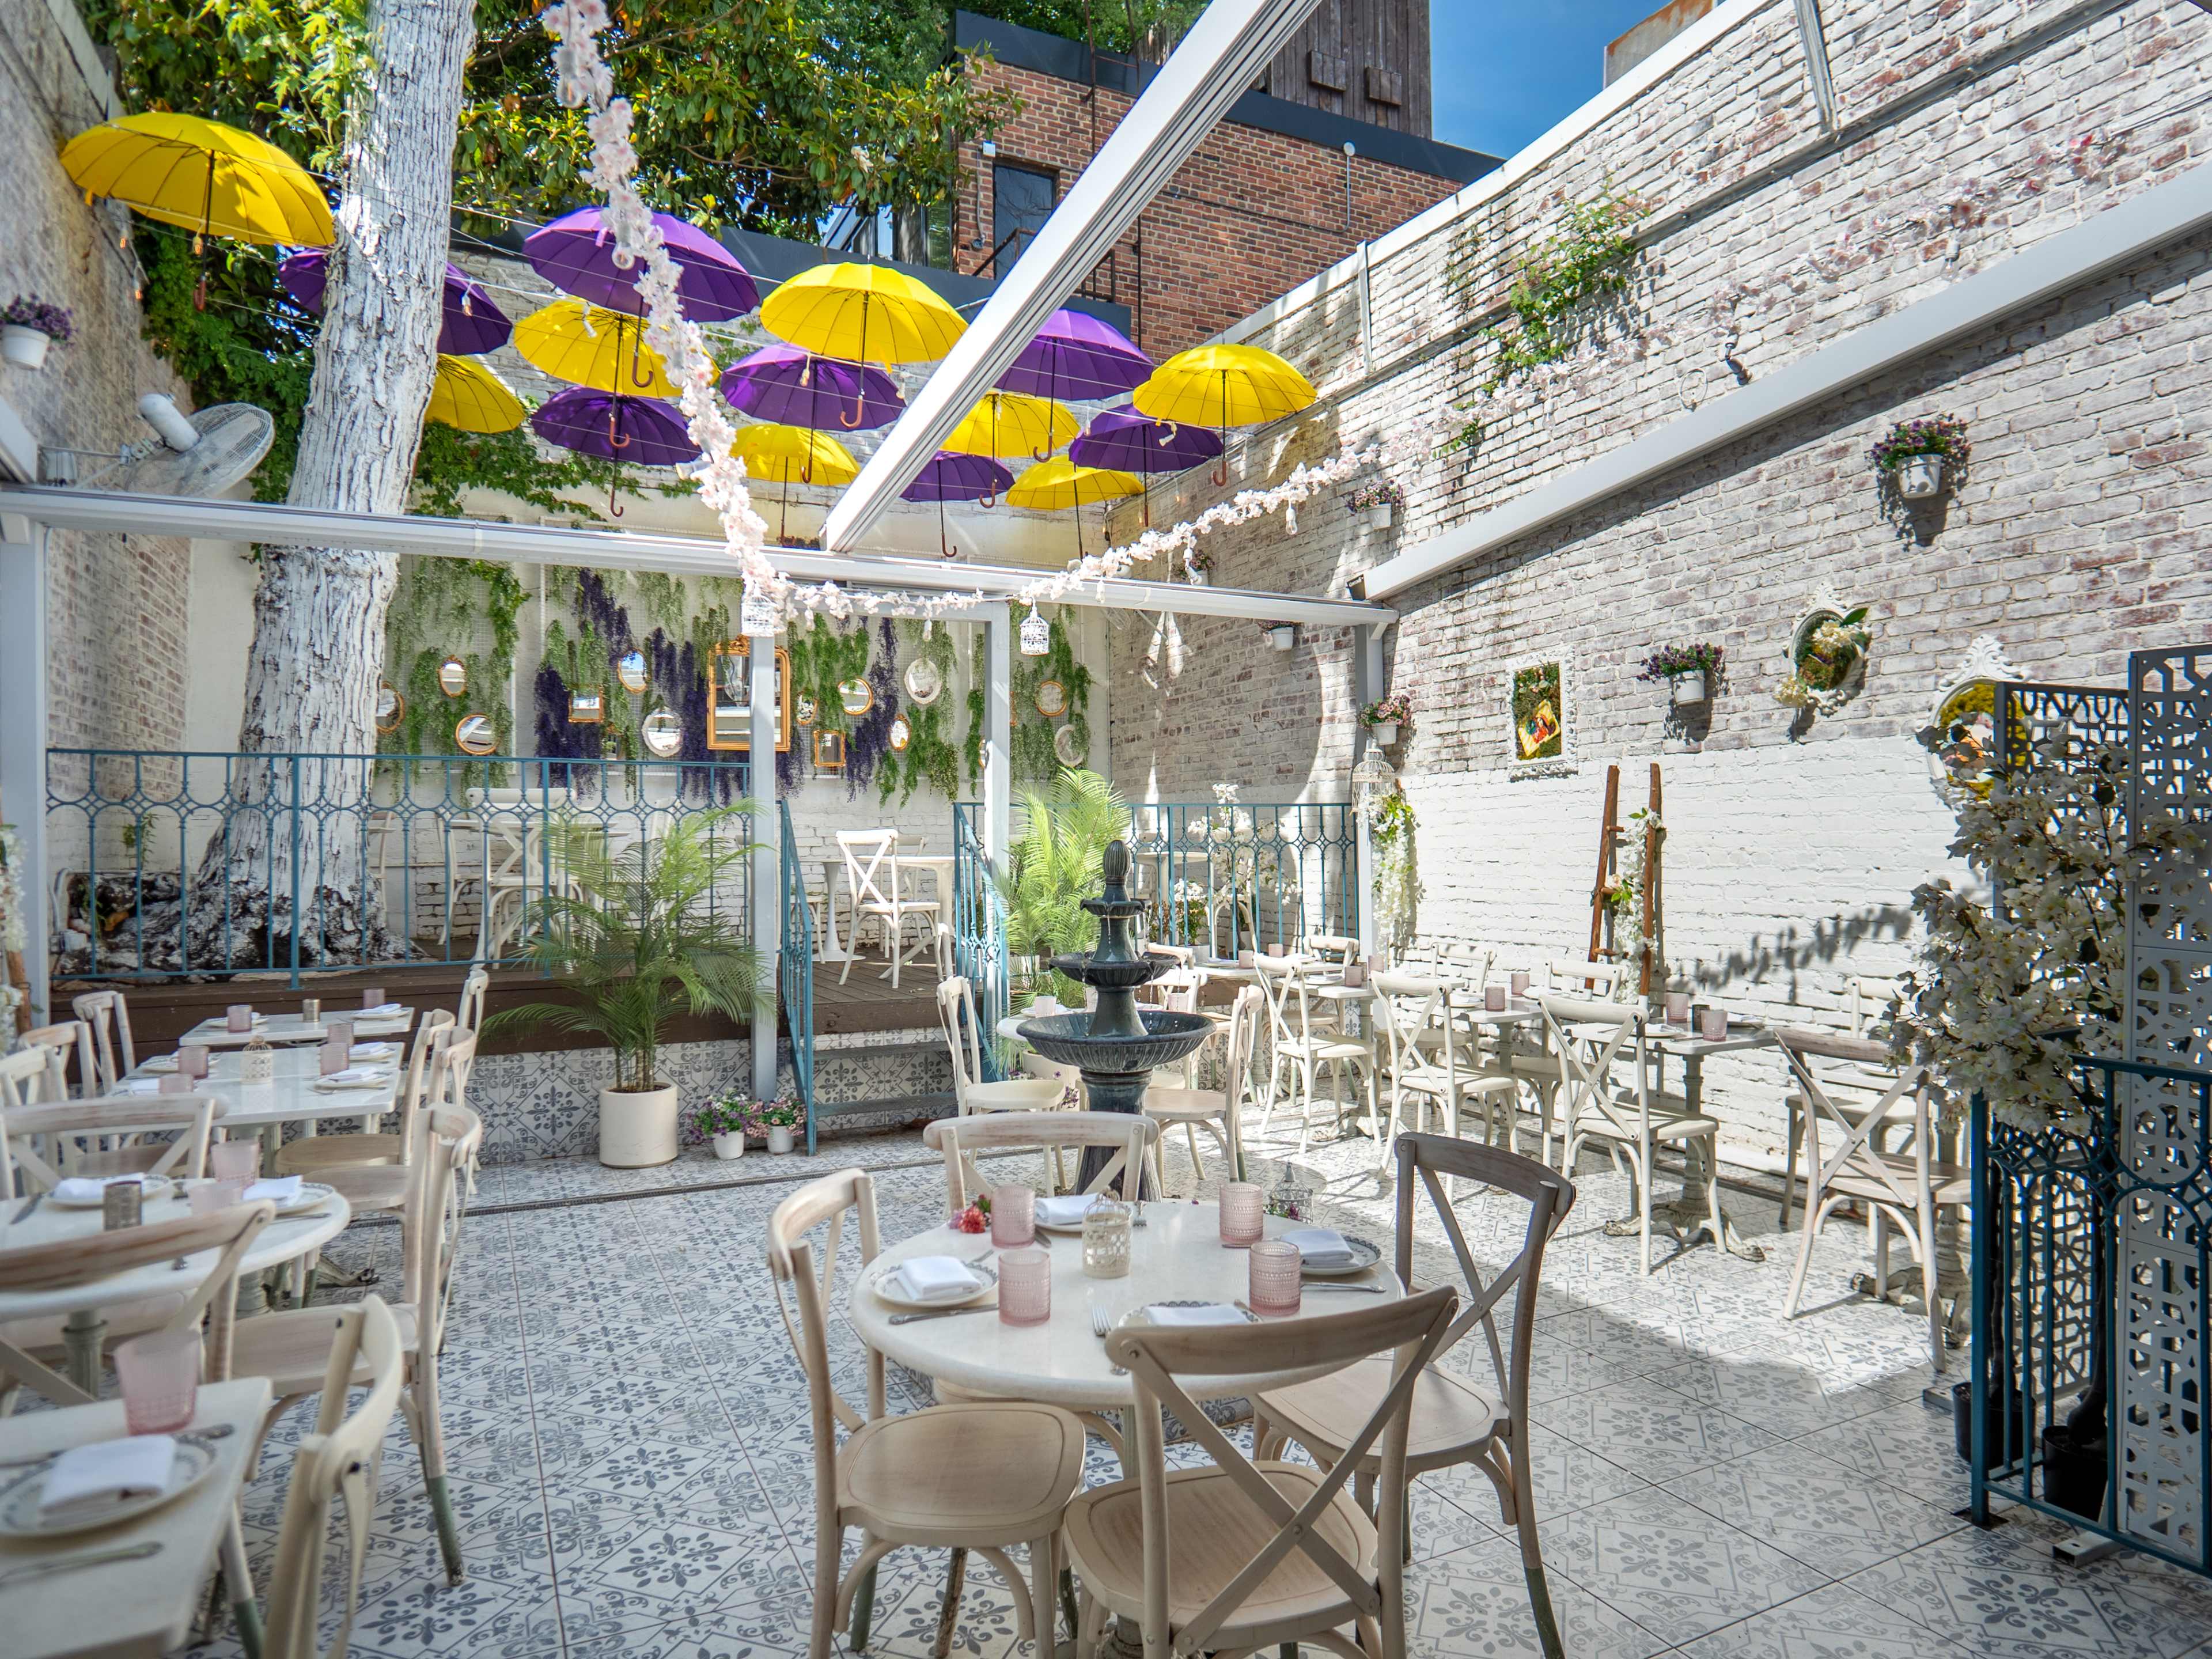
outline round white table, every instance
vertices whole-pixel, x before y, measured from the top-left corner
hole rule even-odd
[[[0,1291],[0,1328],[14,1321],[62,1316],[74,1389],[93,1395],[106,1323],[100,1309],[197,1289],[216,1266],[219,1252],[210,1249],[184,1257],[181,1269],[165,1261],[78,1285],[38,1291]],[[263,1231],[240,1262],[240,1277],[251,1277],[315,1251],[343,1231],[350,1220],[350,1207],[344,1197],[336,1194],[302,1215],[276,1218]],[[99,1236],[105,1223],[101,1207],[65,1208],[47,1200],[22,1219],[0,1224],[0,1251]],[[52,1390],[53,1373],[0,1345],[0,1362],[21,1382],[63,1404],[76,1403],[81,1395],[59,1396]],[[152,1200],[144,1205],[143,1218],[148,1224],[178,1219],[190,1214],[187,1200],[173,1188],[170,1195]],[[6,1214],[20,1213],[24,1201],[9,1200]]]

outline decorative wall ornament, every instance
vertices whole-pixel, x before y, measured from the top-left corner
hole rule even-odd
[[[1023,655],[1034,657],[1045,655],[1050,648],[1051,640],[1050,624],[1040,613],[1033,611],[1021,621],[1019,628],[1019,649]]]
[[[1038,684],[1033,697],[1033,705],[1039,714],[1048,719],[1057,719],[1067,713],[1068,699],[1066,687],[1057,679],[1047,678]]]
[[[642,694],[650,684],[647,659],[642,650],[632,649],[623,653],[616,663],[617,681],[625,691],[634,694]]]
[[[813,747],[813,763],[817,770],[842,772],[845,765],[845,739],[843,732],[818,729],[814,734]]]
[[[866,714],[875,704],[874,692],[867,679],[856,678],[840,682],[837,687],[840,707],[846,716],[856,718]]]
[[[1087,741],[1079,737],[1075,727],[1069,725],[1061,725],[1054,731],[1054,749],[1055,755],[1063,765],[1071,768],[1080,768],[1086,763],[1088,757]]]
[[[894,753],[903,754],[908,747],[912,735],[912,729],[907,717],[902,714],[895,717],[890,726],[888,738],[888,747]]]
[[[1509,764],[1513,773],[1522,775],[1546,775],[1571,769],[1572,756],[1569,679],[1564,658],[1548,656],[1513,665],[1510,675]]]
[[[653,710],[644,717],[640,726],[641,740],[649,753],[658,758],[672,758],[680,751],[683,743],[682,720],[672,712],[664,708]]]
[[[468,691],[469,679],[467,666],[463,659],[456,656],[449,656],[440,663],[436,672],[438,689],[448,699],[459,699]]]
[[[1986,799],[1998,760],[1995,692],[1999,682],[2024,680],[2025,673],[2009,660],[1995,635],[1975,635],[1958,667],[1939,677],[1929,724],[1917,735],[1929,754],[1931,779],[1939,793],[1955,810],[1963,793]]]
[[[489,716],[481,713],[471,713],[463,716],[454,728],[454,743],[459,751],[471,756],[485,756],[495,752],[497,745],[496,730]]]
[[[377,695],[374,721],[376,731],[381,735],[397,731],[404,720],[406,707],[404,696],[388,681],[380,681]]]
[[[804,727],[812,727],[817,722],[817,706],[812,696],[802,695],[797,700],[795,716],[797,724]]]
[[[570,724],[602,724],[605,717],[605,702],[603,689],[597,687],[570,688],[568,718]]]
[[[1811,709],[1822,715],[1836,714],[1861,690],[1872,632],[1866,625],[1867,605],[1848,608],[1832,586],[1823,581],[1793,628],[1789,643],[1789,669],[1775,696],[1784,706]]]
[[[942,694],[945,684],[944,675],[937,665],[926,657],[918,657],[908,664],[902,676],[903,687],[908,698],[918,706],[926,707],[934,704]]]
[[[707,745],[711,751],[749,752],[750,734],[750,692],[747,671],[750,652],[750,641],[742,635],[714,644],[709,654]],[[793,718],[790,653],[781,647],[775,651],[775,687],[777,722],[776,752],[784,753],[791,748]]]

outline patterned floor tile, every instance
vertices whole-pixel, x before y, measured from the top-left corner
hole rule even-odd
[[[1534,1422],[1649,1482],[1658,1482],[1747,1454],[1774,1443],[1779,1437],[1681,1394],[1655,1387],[1640,1378],[1561,1401],[1539,1402],[1530,1408]]]
[[[1933,1638],[1926,1629],[1848,1586],[1833,1583],[1685,1644],[1678,1651],[1682,1659],[1936,1659],[1960,1654],[1960,1649]]]
[[[1502,1538],[1448,1554],[1409,1571],[1406,1582],[1407,1652],[1422,1659],[1516,1659],[1542,1655],[1518,1544]],[[1547,1558],[1546,1579],[1553,1618],[1566,1651],[1579,1659],[1643,1659],[1664,1650],[1668,1644],[1623,1612],[1592,1594]]]
[[[1965,1506],[1971,1497],[1968,1467],[1957,1457],[1954,1422],[1949,1413],[1931,1409],[1915,1397],[1807,1436],[1798,1442],[1806,1450],[1838,1463],[1868,1479],[1883,1481],[1948,1512]]]
[[[1662,1490],[1833,1577],[1859,1570],[1955,1532],[1967,1523],[1893,1487],[1806,1454],[1798,1445],[1784,1443],[1667,1482]]]
[[[1837,1385],[1810,1362],[1757,1357],[1692,1360],[1679,1367],[1644,1373],[1644,1382],[1681,1395],[1778,1435],[1793,1437],[1875,1413],[1897,1402],[1897,1390],[1869,1385]]]

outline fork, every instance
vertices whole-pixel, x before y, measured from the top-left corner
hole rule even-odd
[[[84,1567],[149,1558],[161,1552],[165,1546],[159,1540],[150,1540],[141,1543],[77,1556],[33,1563],[0,1574],[0,1589],[58,1572]]]
[[[1113,1327],[1104,1309],[1093,1307],[1091,1315],[1093,1334],[1103,1343],[1109,1336]],[[1127,1376],[1127,1368],[1115,1364],[1111,1368],[1111,1376]]]

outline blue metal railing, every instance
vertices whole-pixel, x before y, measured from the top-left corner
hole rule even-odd
[[[1224,959],[1277,943],[1293,949],[1308,934],[1358,935],[1363,888],[1358,878],[1358,822],[1350,803],[1148,803],[1131,806],[1129,835],[1135,896],[1148,901],[1148,937],[1159,942],[1196,947],[1200,954]]]
[[[339,755],[56,749],[48,750],[47,842],[54,877],[52,969],[55,978],[150,981],[228,972],[288,972],[295,986],[313,971],[475,962],[523,963],[545,899],[562,879],[557,848],[565,833],[597,828],[614,848],[656,838],[685,814],[744,797],[749,775],[744,761],[662,764],[509,757]],[[741,860],[709,901],[711,914],[750,942],[749,872]],[[749,842],[752,824],[741,817],[712,830],[708,845]]]
[[[2033,1130],[1996,1122],[1979,1094],[1972,1102],[1973,1327],[1970,1389],[1972,1515],[1987,1525],[1990,1498],[2002,1498],[2202,1573],[2212,1573],[2212,1440],[2204,1419],[2212,1361],[2204,1316],[2212,1257],[2212,1074],[2106,1059],[2082,1059],[2075,1068],[2083,1110],[2078,1121]]]
[[[816,1150],[817,1131],[814,1099],[813,923],[788,801],[777,802],[781,832],[781,934],[778,957],[783,1015],[789,1036],[794,1083],[805,1118],[807,1150],[810,1155]]]

